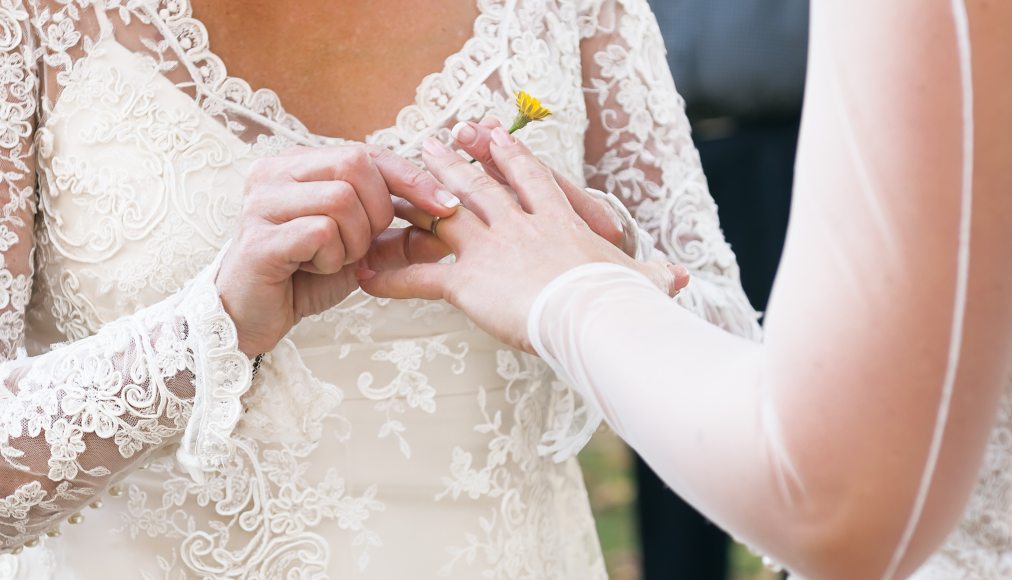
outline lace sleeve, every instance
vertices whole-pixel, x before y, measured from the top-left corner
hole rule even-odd
[[[222,307],[213,279],[217,264],[210,266],[183,290],[162,303],[112,323],[92,337],[55,348],[47,354],[28,358],[23,349],[25,312],[32,286],[33,224],[37,209],[33,141],[38,101],[37,50],[24,4],[10,0],[0,0],[0,255],[0,479],[0,550],[18,550],[42,533],[53,532],[58,524],[165,442],[175,441],[191,422],[195,393],[205,400],[198,426],[234,423],[239,412],[237,395],[249,387],[250,362],[238,350],[234,326]],[[197,433],[191,448],[202,459],[214,458],[215,440]]]
[[[693,281],[679,296],[680,303],[697,314],[735,334],[756,340],[760,337],[756,314],[742,291],[735,257],[720,231],[716,206],[710,195],[691,136],[683,101],[677,92],[667,64],[662,36],[646,0],[586,0],[581,19],[582,53],[585,95],[590,123],[587,135],[585,175],[589,186],[616,195],[626,204],[644,232],[656,241],[656,248],[670,261],[684,265],[692,272]]]
[[[33,161],[34,151],[32,140],[38,97],[38,82],[31,36],[27,32],[28,13],[17,3],[12,8],[0,3],[0,114],[0,230],[0,360],[10,360],[22,345],[25,311],[31,292],[34,212],[35,208],[35,169]]]

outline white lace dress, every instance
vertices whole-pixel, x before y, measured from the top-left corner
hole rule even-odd
[[[255,383],[213,285],[216,261],[236,222],[245,173],[252,160],[295,144],[328,145],[341,140],[314,135],[284,110],[276,95],[228,76],[186,0],[0,0],[0,362],[0,545],[0,578],[109,578],[604,578],[601,555],[579,468],[572,458],[600,421],[540,360],[504,347],[473,327],[460,313],[441,302],[377,300],[359,292],[326,313],[304,321],[268,357]],[[695,281],[680,299],[685,306],[739,334],[757,338],[756,318],[740,290],[734,257],[722,238],[681,107],[666,67],[660,35],[645,0],[481,0],[472,38],[419,86],[415,102],[401,111],[395,125],[367,138],[415,160],[424,137],[449,138],[449,126],[489,114],[511,118],[513,91],[529,90],[555,109],[555,116],[524,131],[524,140],[555,167],[622,198],[672,261],[691,267]],[[586,159],[585,141],[607,148],[602,158]]]

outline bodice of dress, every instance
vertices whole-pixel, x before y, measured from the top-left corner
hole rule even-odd
[[[0,305],[23,330],[3,335],[5,357],[27,348],[13,368],[38,368],[38,359],[60,366],[77,378],[73,357],[60,355],[89,344],[97,367],[91,382],[53,384],[53,398],[71,393],[85,400],[77,414],[40,424],[47,440],[64,437],[49,465],[91,471],[85,484],[67,472],[48,472],[54,481],[73,481],[67,505],[105,505],[71,516],[61,535],[2,560],[10,578],[106,578],[109,565],[137,571],[132,578],[233,578],[332,577],[591,578],[604,576],[602,561],[578,465],[572,458],[600,420],[541,360],[500,345],[443,302],[381,300],[357,292],[335,308],[303,321],[268,355],[255,383],[243,382],[249,365],[227,357],[236,355],[224,316],[209,283],[239,214],[246,168],[257,157],[276,154],[292,145],[341,146],[342,139],[313,135],[284,110],[273,91],[254,89],[227,74],[185,0],[0,0],[6,68],[2,99],[16,113],[0,138],[12,194],[3,223],[15,236],[5,249],[34,241],[34,271],[14,271],[7,283],[16,298]],[[734,258],[721,236],[682,109],[667,72],[661,39],[645,0],[557,1],[480,0],[473,36],[443,69],[426,77],[394,126],[374,132],[366,140],[418,161],[420,144],[427,136],[449,141],[450,126],[490,114],[510,119],[514,114],[513,91],[526,90],[551,105],[555,114],[547,121],[531,126],[522,137],[543,159],[578,180],[619,195],[658,243],[658,249],[694,271],[695,283],[680,300],[701,315],[744,336],[757,336],[755,316],[741,292]],[[174,411],[151,417],[153,406],[132,405],[123,360],[140,361],[164,372],[158,399]],[[16,527],[31,510],[51,505],[34,496],[0,512],[9,546],[20,545],[30,533]],[[136,330],[130,351],[107,342],[108,329],[150,310],[160,330]],[[90,455],[90,436],[116,440],[112,459]],[[69,512],[62,504],[49,506],[44,525],[53,535]],[[586,159],[585,138],[605,140],[609,150],[601,159]],[[191,344],[206,319],[218,324],[206,332],[213,339]]]

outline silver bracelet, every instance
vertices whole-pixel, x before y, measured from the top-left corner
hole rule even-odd
[[[252,365],[251,380],[255,379],[266,353],[260,353],[253,359]]]
[[[622,202],[613,194],[608,193],[592,188],[586,188],[585,191],[592,196],[607,203],[614,213],[620,222],[622,227],[622,240],[620,249],[629,256],[634,259],[638,258],[639,243],[638,228],[634,218]]]

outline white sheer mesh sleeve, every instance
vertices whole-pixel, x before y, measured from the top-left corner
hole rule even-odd
[[[727,530],[808,578],[905,578],[938,547],[959,520],[974,485],[1012,363],[1012,271],[1008,268],[1012,247],[1012,82],[1002,67],[1012,46],[1006,30],[1012,7],[983,1],[813,2],[811,62],[788,243],[768,311],[764,342],[753,342],[709,324],[677,305],[636,272],[614,265],[590,264],[561,275],[542,292],[532,309],[527,332],[536,351],[591,402],[677,493]],[[666,69],[661,57],[634,58],[629,46],[654,45],[654,27],[642,1],[605,2],[593,26],[608,22],[622,42],[596,51],[602,95],[614,79],[620,109],[601,116],[613,137],[599,167],[608,189],[627,192],[647,228],[659,234],[660,246],[717,285],[734,278],[701,182],[688,143],[673,111],[668,124],[649,121],[667,114],[655,85],[642,80]]]
[[[711,196],[693,143],[683,101],[677,92],[666,61],[663,40],[655,18],[645,0],[585,0],[581,16],[582,56],[585,94],[590,124],[586,139],[585,176],[590,187],[613,194],[624,202],[642,228],[637,231],[642,259],[665,258],[690,270],[693,282],[679,295],[679,302],[702,317],[738,335],[758,340],[760,333],[756,314],[742,291],[735,257],[720,231],[716,205]],[[660,254],[643,255],[642,249],[650,244],[652,237]]]
[[[56,347],[44,355],[28,358],[22,349],[25,311],[32,287],[33,224],[37,209],[33,138],[38,104],[37,50],[23,3],[0,0],[0,265],[0,523],[0,548],[15,549],[48,531],[163,444],[176,441],[187,427],[197,393],[199,422],[191,430],[190,456],[202,466],[219,458],[224,444],[212,435],[221,431],[223,438],[240,413],[238,396],[250,386],[250,361],[238,350],[234,326],[222,307],[214,282],[215,263],[172,298],[107,325],[93,337]]]

